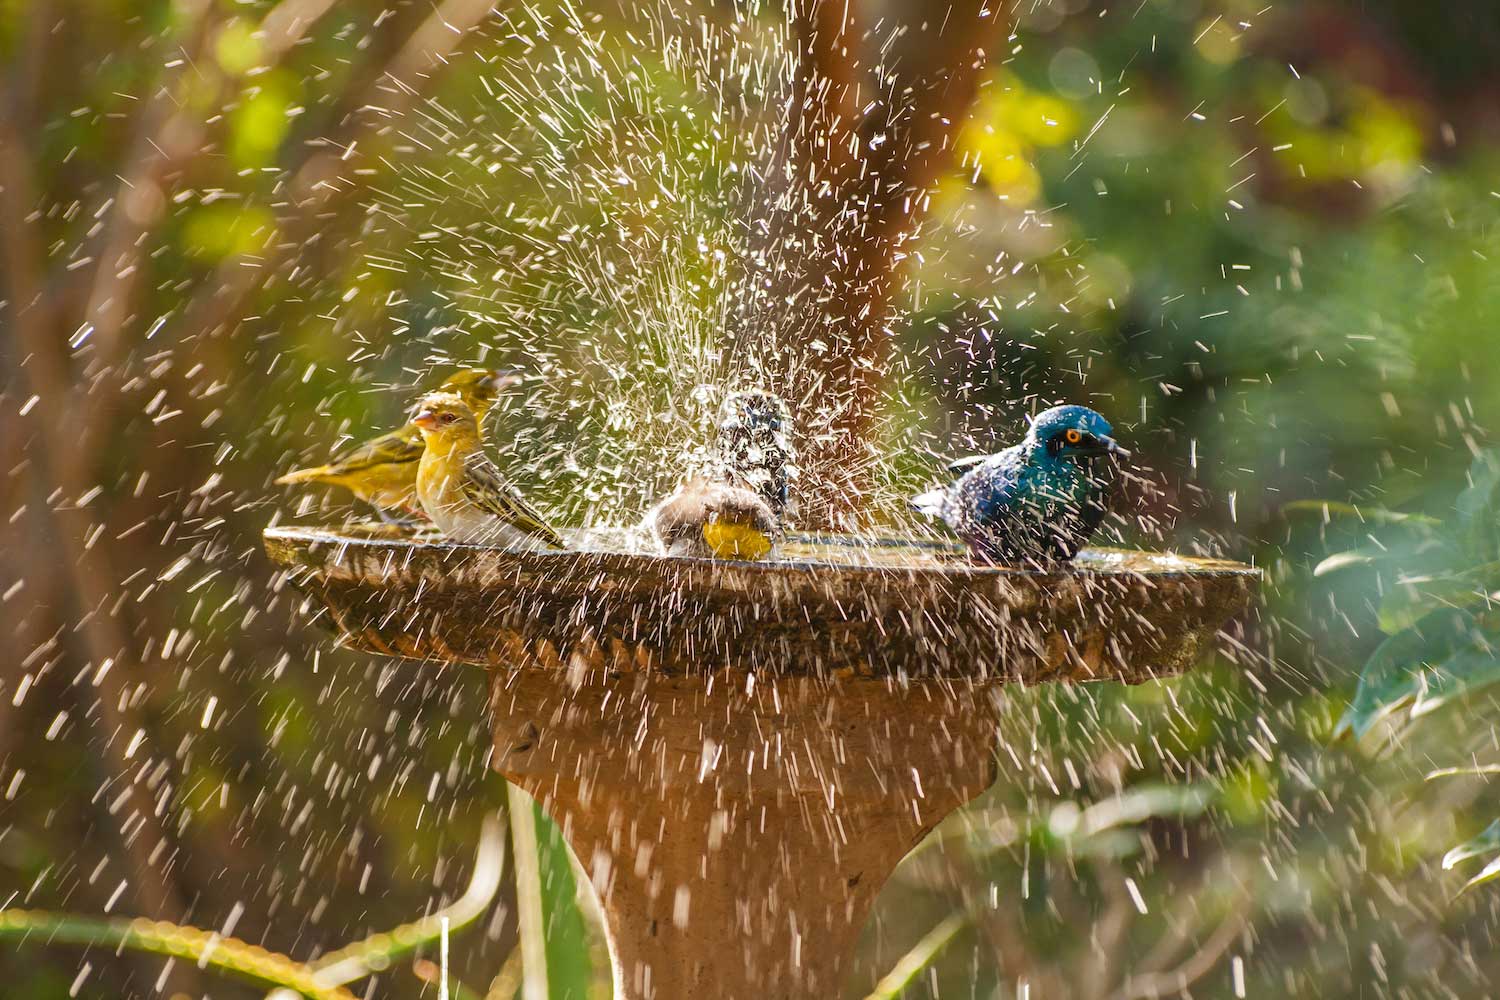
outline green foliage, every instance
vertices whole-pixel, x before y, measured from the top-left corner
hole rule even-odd
[[[581,888],[577,883],[568,848],[558,827],[539,807],[535,805],[548,979],[549,1000],[588,1000],[594,976],[589,946],[589,931],[580,901]]]
[[[1425,696],[1431,686],[1438,684],[1436,677],[1454,672],[1454,665],[1461,670],[1474,641],[1477,626],[1473,616],[1463,610],[1445,609],[1432,612],[1413,625],[1405,627],[1381,643],[1363,667],[1358,688],[1351,704],[1335,728],[1335,736],[1351,733],[1362,738],[1380,720],[1407,703]]]
[[[1500,635],[1495,614],[1487,610],[1500,594],[1500,562],[1495,559],[1500,528],[1500,453],[1486,452],[1473,461],[1468,485],[1454,503],[1455,517],[1448,522],[1398,512],[1314,503],[1287,505],[1291,514],[1321,510],[1328,516],[1356,517],[1371,524],[1411,528],[1397,537],[1326,557],[1314,571],[1317,576],[1357,566],[1389,567],[1394,571],[1379,610],[1380,627],[1390,636],[1365,663],[1356,697],[1335,731],[1363,736],[1382,718],[1411,700],[1413,717],[1430,712],[1460,695],[1500,680]]]
[[[1363,566],[1386,571],[1387,585],[1379,610],[1380,628],[1389,635],[1364,664],[1356,696],[1335,729],[1335,735],[1364,736],[1382,719],[1410,702],[1412,718],[1427,714],[1461,696],[1500,680],[1500,621],[1491,606],[1500,594],[1500,561],[1495,560],[1500,522],[1500,452],[1485,452],[1475,459],[1469,471],[1468,484],[1454,502],[1454,515],[1448,522],[1425,516],[1373,508],[1303,502],[1286,506],[1289,515],[1322,512],[1324,516],[1357,519],[1369,525],[1402,530],[1365,546],[1330,555],[1317,565],[1315,576]]]
[[[1351,517],[1392,530],[1406,528],[1396,537],[1325,558],[1315,572],[1321,575],[1361,565],[1389,571],[1394,575],[1379,608],[1379,625],[1388,635],[1364,664],[1354,698],[1335,727],[1334,735],[1365,736],[1384,719],[1409,706],[1409,719],[1422,717],[1500,681],[1500,560],[1500,452],[1482,452],[1470,466],[1466,485],[1453,503],[1453,516],[1445,521],[1349,506],[1321,505],[1325,516]],[[1500,879],[1500,819],[1478,835],[1449,851],[1443,858],[1444,870],[1480,856],[1496,856],[1463,889]],[[1320,509],[1318,504],[1305,503],[1288,507],[1290,513],[1306,513]]]

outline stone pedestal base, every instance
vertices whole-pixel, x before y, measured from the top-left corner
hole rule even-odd
[[[496,770],[537,798],[560,826],[599,894],[608,927],[618,1000],[697,998],[785,1000],[839,996],[846,965],[877,893],[898,862],[939,820],[986,788],[996,774],[993,754],[995,687],[943,682],[773,680],[738,671],[686,677],[516,669],[491,673]]]

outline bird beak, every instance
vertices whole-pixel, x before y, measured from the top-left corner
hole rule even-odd
[[[416,413],[412,418],[412,422],[422,429],[427,430],[433,430],[437,425],[437,414],[432,410],[428,408],[423,408]]]
[[[1098,440],[1104,452],[1115,455],[1123,459],[1128,459],[1132,457],[1131,451],[1123,447],[1115,440],[1108,436],[1100,436]]]

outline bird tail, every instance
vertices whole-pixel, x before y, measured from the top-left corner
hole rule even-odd
[[[909,505],[916,511],[930,517],[940,517],[946,497],[946,491],[937,489],[909,498]]]
[[[324,480],[331,474],[332,468],[328,466],[320,466],[306,469],[294,470],[283,475],[273,482],[277,485],[291,485]]]

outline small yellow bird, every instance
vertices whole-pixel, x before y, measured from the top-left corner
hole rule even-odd
[[[398,429],[365,442],[336,456],[329,464],[290,472],[274,481],[279,485],[318,483],[346,488],[381,512],[400,511],[419,515],[423,512],[415,494],[418,466],[424,450],[422,433],[415,423],[408,423]],[[503,391],[523,380],[520,369],[497,370],[474,368],[457,372],[444,381],[439,390],[458,394],[481,422]]]
[[[646,517],[662,551],[666,555],[708,557],[723,559],[758,560],[770,554],[778,531],[777,521],[768,504],[752,490],[699,477],[689,481],[655,507]]]
[[[708,474],[694,477],[646,513],[646,521],[663,554],[757,561],[771,554],[782,532],[782,518],[790,506],[789,478],[794,472],[791,465],[790,415],[785,403],[773,394],[758,390],[730,394],[722,408],[712,468]]]
[[[422,396],[413,422],[426,443],[416,474],[416,493],[423,510],[438,528],[455,541],[500,545],[504,547],[531,550],[565,546],[562,538],[505,478],[481,447],[477,415],[459,394],[439,391]]]

